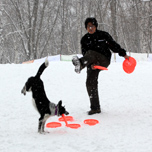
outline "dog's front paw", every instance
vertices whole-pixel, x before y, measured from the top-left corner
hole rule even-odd
[[[26,94],[26,88],[25,85],[21,91],[21,94],[22,92],[25,96]]]
[[[43,134],[44,135],[50,133],[49,131],[45,131],[40,129],[38,131],[39,134]]]

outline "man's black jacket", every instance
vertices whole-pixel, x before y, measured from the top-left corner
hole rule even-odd
[[[96,30],[96,31],[94,34],[90,34],[88,33],[83,36],[81,40],[81,42],[82,54],[85,55],[85,53],[89,50],[93,50],[98,52],[104,55],[110,60],[111,58],[111,53],[110,49],[111,50],[116,53],[119,53],[119,55],[124,57],[126,55],[126,51],[120,47],[120,45],[116,43],[113,39],[110,34],[104,31]]]

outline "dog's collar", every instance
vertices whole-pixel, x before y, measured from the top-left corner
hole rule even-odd
[[[58,106],[56,106],[55,109],[55,115],[58,115]]]

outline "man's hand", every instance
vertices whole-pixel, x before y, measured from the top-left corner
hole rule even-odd
[[[129,57],[131,56],[125,55],[124,58],[129,60]]]

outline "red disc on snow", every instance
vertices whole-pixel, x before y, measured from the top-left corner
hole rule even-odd
[[[68,124],[67,127],[74,129],[77,129],[82,126],[79,124]]]
[[[61,123],[57,122],[49,122],[51,123],[47,123],[46,126],[48,128],[54,128],[61,127],[63,125]]]
[[[99,121],[95,119],[88,119],[84,120],[84,123],[90,125],[90,126],[95,125],[98,123],[99,123]]]
[[[72,116],[64,116],[66,120],[67,121],[73,121],[74,120]],[[64,118],[62,117],[61,117],[57,120],[62,121],[64,121]]]
[[[74,129],[76,129],[82,126],[79,124],[68,124],[66,118],[67,117],[63,114],[62,113],[62,117],[65,122],[67,128],[68,127]]]

